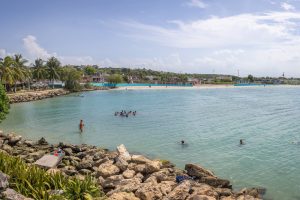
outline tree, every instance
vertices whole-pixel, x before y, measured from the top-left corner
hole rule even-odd
[[[9,90],[10,86],[14,83],[15,79],[14,70],[13,65],[14,61],[11,56],[7,56],[3,59],[5,60],[0,61],[0,76],[1,84],[4,84],[7,91]]]
[[[248,79],[251,83],[254,82],[254,77],[252,75],[248,75]]]
[[[78,91],[82,90],[81,89],[80,81],[82,76],[82,72],[75,69],[71,67],[63,67],[61,71],[61,80],[65,82],[65,88],[73,92]]]
[[[5,119],[6,114],[8,114],[9,110],[9,100],[7,96],[4,88],[2,84],[0,84],[0,122]]]
[[[84,73],[87,75],[92,75],[96,74],[97,70],[93,67],[92,66],[88,66],[84,68]]]
[[[37,80],[38,81],[44,80],[47,79],[48,75],[48,72],[45,65],[44,64],[45,60],[44,62],[41,58],[37,58],[39,59],[36,59],[34,64],[33,67],[33,78]]]
[[[50,57],[52,58],[49,58],[46,64],[48,68],[49,77],[52,83],[52,87],[54,88],[54,80],[58,79],[60,78],[59,73],[59,68],[61,64],[60,63],[58,59],[54,57]]]
[[[25,65],[28,61],[27,60],[23,58],[21,54],[15,54],[13,58],[13,64],[14,84],[14,92],[16,92],[17,81],[18,81],[22,84],[28,80],[29,78],[30,80],[30,75],[27,70]]]
[[[107,83],[113,84],[113,87],[117,86],[115,85],[124,81],[123,80],[123,79],[121,75],[119,74],[112,74],[114,75],[110,75],[107,80],[109,82]]]

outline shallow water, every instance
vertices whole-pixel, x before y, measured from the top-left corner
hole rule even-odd
[[[198,163],[212,170],[219,176],[230,180],[235,188],[255,186],[265,187],[267,191],[266,198],[278,200],[299,200],[300,182],[300,145],[292,143],[300,140],[300,88],[260,87],[256,88],[249,88],[182,90],[139,90],[117,91],[103,91],[85,92],[83,98],[73,95],[33,102],[14,104],[6,120],[0,124],[1,129],[13,131],[26,137],[37,139],[43,136],[49,141],[54,142],[64,141],[74,143],[86,143],[113,149],[119,144],[124,143],[130,152],[140,152],[154,158],[168,159],[180,167],[189,162]],[[121,117],[115,117],[113,112],[121,110],[137,110],[137,116]],[[78,127],[80,118],[84,120],[85,129],[83,134],[79,134]],[[179,143],[183,139],[189,144],[182,147]],[[239,147],[239,141],[243,137],[245,145]]]

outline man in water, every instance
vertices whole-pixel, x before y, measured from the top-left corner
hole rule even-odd
[[[82,134],[83,130],[84,125],[83,120],[80,120],[79,129]]]
[[[185,141],[183,140],[181,140],[181,144],[184,145],[185,143]]]

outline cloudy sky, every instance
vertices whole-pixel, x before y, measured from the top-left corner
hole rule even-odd
[[[0,57],[16,53],[20,53],[31,61],[38,57],[45,59],[51,56],[56,56],[65,64],[97,64],[103,67],[142,67],[167,71],[181,72],[237,74],[238,69],[243,77],[249,74],[257,76],[280,76],[284,71],[287,77],[300,77],[300,0],[158,0],[51,0],[46,1],[34,0],[0,0],[1,5],[0,20]]]

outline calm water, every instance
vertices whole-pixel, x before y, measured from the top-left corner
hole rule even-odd
[[[214,171],[217,175],[231,180],[236,189],[245,186],[260,186],[268,188],[266,198],[280,200],[300,200],[300,146],[291,142],[300,140],[300,88],[257,87],[257,88],[210,89],[198,90],[156,90],[98,91],[85,93],[83,98],[73,95],[33,102],[12,105],[11,111],[6,120],[0,125],[1,129],[13,131],[30,138],[37,139],[43,136],[52,142],[65,141],[75,143],[87,143],[113,149],[119,144],[124,143],[131,152],[140,152],[154,158],[160,158],[170,160],[180,167],[189,162],[198,163]],[[114,112],[120,110],[137,110],[137,116],[127,118],[115,117]],[[83,119],[86,125],[83,135],[78,132],[79,119]],[[184,147],[178,144],[181,139],[187,140],[188,145]],[[239,138],[245,139],[246,145],[239,147]]]

